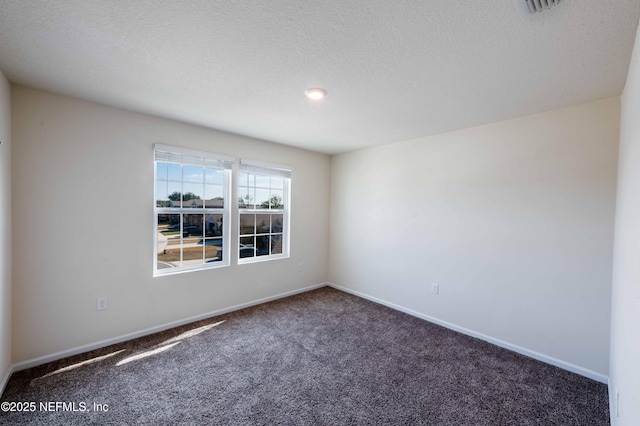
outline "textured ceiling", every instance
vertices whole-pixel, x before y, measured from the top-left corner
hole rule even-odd
[[[512,0],[475,1],[389,0],[274,0],[268,1],[199,0],[0,0],[0,68],[11,82],[112,105],[331,154],[429,135],[621,94],[625,82],[640,9],[639,0],[567,0],[529,20],[523,22]],[[305,88],[324,87],[329,95],[320,103],[305,99]]]

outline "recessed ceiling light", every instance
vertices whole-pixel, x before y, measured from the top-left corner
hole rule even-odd
[[[327,94],[326,90],[325,90],[321,88],[310,88],[305,90],[305,94],[309,99],[314,100],[319,100],[323,99],[326,95]]]

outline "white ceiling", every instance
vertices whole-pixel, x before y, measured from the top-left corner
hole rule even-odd
[[[620,94],[624,86],[640,10],[639,0],[567,0],[528,21],[522,21],[513,0],[471,1],[401,0],[272,0],[268,1],[210,0],[0,0],[0,68],[11,82],[94,101],[326,153],[335,153],[428,135],[571,105]],[[304,89],[316,86],[325,88],[329,95],[320,103],[305,99]]]

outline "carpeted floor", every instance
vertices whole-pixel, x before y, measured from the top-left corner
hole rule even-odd
[[[342,292],[327,287],[51,363],[13,374],[1,401],[35,412],[0,412],[0,424],[72,425],[87,424],[261,424],[325,425],[364,424],[481,425],[609,425],[608,397],[605,385]]]

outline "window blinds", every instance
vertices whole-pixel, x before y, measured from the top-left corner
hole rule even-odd
[[[154,144],[155,160],[165,162],[177,163],[195,166],[199,166],[224,169],[231,169],[235,159],[232,157],[179,147],[158,144]]]
[[[239,167],[240,171],[250,172],[260,174],[283,177],[290,179],[294,167],[283,165],[279,165],[251,160],[242,159]]]

